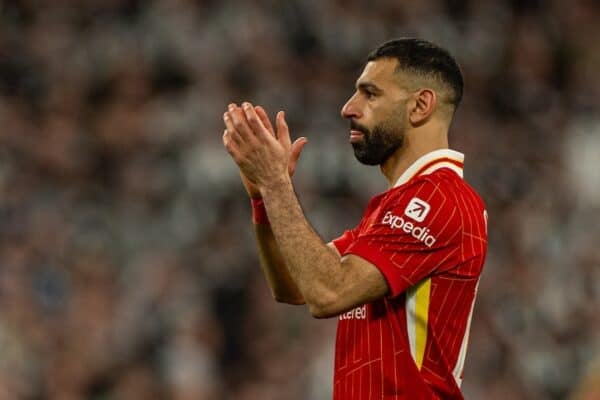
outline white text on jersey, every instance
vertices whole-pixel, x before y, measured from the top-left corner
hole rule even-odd
[[[339,317],[340,320],[353,319],[366,319],[366,315],[367,313],[366,309],[366,305],[364,305],[356,308],[352,310],[342,314]]]
[[[429,228],[414,225],[411,221],[405,221],[401,216],[397,216],[388,211],[385,215],[381,223],[389,226],[394,229],[402,229],[405,233],[409,234],[418,240],[424,243],[428,247],[432,247],[434,243],[435,245],[436,239],[434,236],[429,234]]]

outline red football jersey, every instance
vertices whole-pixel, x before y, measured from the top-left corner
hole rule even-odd
[[[332,241],[341,255],[354,254],[374,264],[388,281],[389,293],[385,298],[361,306],[339,316],[336,344],[334,380],[334,400],[405,399],[463,399],[460,387],[475,296],[487,249],[487,217],[482,200],[462,178],[463,154],[447,149],[431,152],[417,160],[399,179],[393,188],[373,198],[358,226]]]

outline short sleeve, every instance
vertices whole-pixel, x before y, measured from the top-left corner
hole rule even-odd
[[[338,250],[339,254],[343,254],[349,246],[357,237],[356,228],[351,230],[347,230],[339,237],[331,241],[336,248]]]
[[[441,190],[439,184],[425,179],[417,181],[405,189],[399,189],[385,199],[370,217],[370,222],[340,254],[354,254],[374,264],[384,276],[390,289],[390,297],[395,297],[428,276],[451,268],[457,265],[459,261],[462,233],[460,212],[452,195]]]

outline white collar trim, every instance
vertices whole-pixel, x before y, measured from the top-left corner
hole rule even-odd
[[[398,179],[393,187],[397,187],[404,184],[417,175],[422,175],[429,174],[441,168],[448,168],[454,171],[462,178],[463,176],[463,170],[464,154],[450,149],[442,149],[433,151],[422,156],[406,169]]]

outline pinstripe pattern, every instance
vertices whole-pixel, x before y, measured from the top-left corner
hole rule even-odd
[[[392,189],[372,198],[359,225],[333,241],[341,254],[355,254],[377,266],[387,280],[391,292],[388,297],[366,305],[366,317],[339,320],[336,346],[334,385],[334,400],[395,399],[462,399],[460,388],[468,341],[468,334],[478,280],[481,272],[487,247],[487,235],[483,203],[475,192],[462,180],[462,154],[442,149],[427,155],[407,169]],[[381,223],[386,212],[401,218],[415,226],[426,228],[435,236],[435,243],[430,247],[398,226]],[[421,224],[404,215],[406,207],[414,196],[430,204],[430,210]]]

